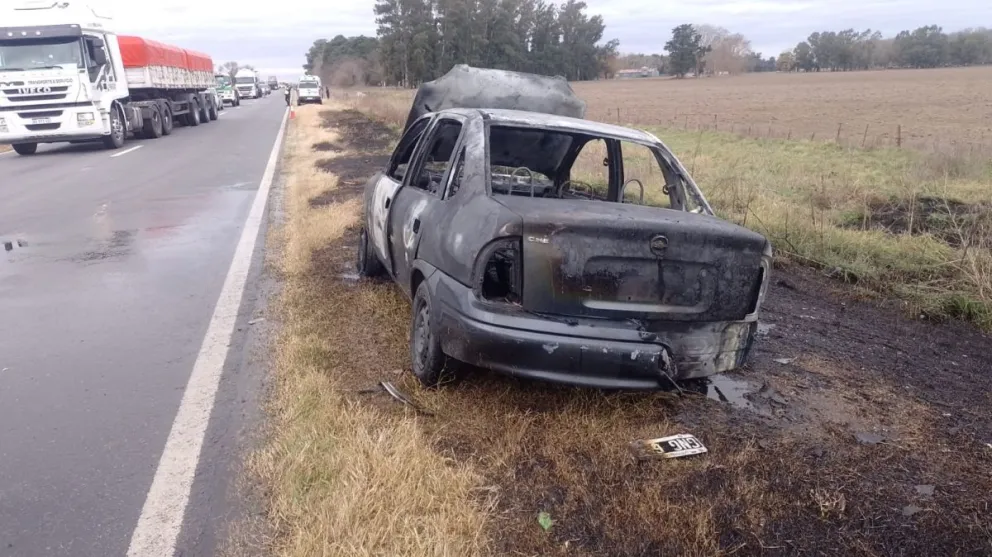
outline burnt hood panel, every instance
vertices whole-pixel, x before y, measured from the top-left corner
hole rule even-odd
[[[577,97],[567,81],[561,77],[552,77],[528,73],[473,67],[463,64],[455,66],[445,75],[433,81],[422,84],[418,90],[409,114],[404,130],[416,120],[425,114],[451,108],[522,110],[578,118],[584,118],[586,103]]]

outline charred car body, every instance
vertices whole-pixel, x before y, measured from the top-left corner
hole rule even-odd
[[[771,245],[763,236],[716,217],[684,167],[662,142],[647,132],[583,120],[584,106],[563,79],[458,66],[445,76],[422,87],[389,165],[366,183],[357,267],[363,276],[389,275],[413,301],[411,349],[413,371],[425,385],[436,385],[450,359],[532,378],[598,388],[665,389],[674,381],[699,378],[739,367],[750,351],[771,265]]]

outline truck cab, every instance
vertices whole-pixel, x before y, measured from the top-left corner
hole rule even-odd
[[[235,78],[235,86],[240,98],[254,99],[259,97],[259,92],[256,73],[252,70],[244,68],[237,71]]]
[[[112,18],[89,7],[74,2],[28,1],[6,7],[0,17],[0,144],[11,144],[18,153],[29,154],[35,151],[38,143],[53,139],[68,141],[102,139],[117,131],[113,127],[123,125],[121,119],[110,117],[115,102],[128,97],[129,93],[117,36],[112,30]]]

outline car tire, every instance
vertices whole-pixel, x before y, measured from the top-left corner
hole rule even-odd
[[[38,144],[36,143],[19,143],[17,144],[13,144],[12,147],[15,152],[20,155],[32,155],[37,152]]]
[[[410,334],[410,346],[413,374],[425,388],[435,388],[450,377],[454,376],[454,361],[445,354],[441,349],[439,332],[437,322],[438,318],[434,313],[434,308],[427,282],[422,280],[414,297]]]
[[[367,231],[363,226],[359,234],[359,243],[357,253],[358,257],[357,264],[357,271],[360,276],[366,278],[373,278],[382,276],[385,272],[385,268],[371,248]]]
[[[110,119],[111,133],[103,137],[102,142],[105,148],[112,150],[121,148],[124,145],[126,132],[125,125],[121,117],[120,111],[116,106],[112,106],[110,113]]]

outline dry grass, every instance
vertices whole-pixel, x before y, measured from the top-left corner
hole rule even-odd
[[[681,399],[669,394],[611,394],[532,383],[472,370],[467,378],[438,391],[422,391],[407,371],[409,305],[390,282],[355,282],[341,275],[353,260],[355,203],[313,204],[325,198],[328,176],[309,172],[313,165],[344,170],[363,161],[369,174],[374,169],[367,156],[340,151],[331,165],[323,157],[352,137],[378,137],[379,132],[362,134],[355,113],[338,114],[326,119],[343,131],[340,137],[312,130],[302,137],[298,127],[290,138],[285,310],[272,443],[252,463],[271,493],[270,516],[277,530],[276,555],[689,555],[825,553],[855,555],[932,554],[987,549],[990,534],[985,497],[990,488],[982,446],[960,443],[950,449],[938,410],[920,401],[902,385],[816,353],[802,354],[793,371],[760,370],[770,389],[790,399],[787,407],[774,406],[775,423],[700,397]],[[712,451],[703,458],[635,464],[625,450],[629,440],[689,431],[697,434]],[[382,380],[394,381],[432,415],[419,416],[382,394],[362,392]],[[882,431],[890,441],[873,447],[853,444],[853,431]],[[937,484],[939,496],[924,500],[914,493],[916,484]],[[314,127],[317,109],[301,109],[297,126]],[[925,511],[910,519],[901,512],[911,502]],[[554,524],[544,532],[536,517],[548,512]]]
[[[281,270],[286,282],[279,303],[282,328],[277,343],[275,385],[270,408],[272,433],[264,448],[250,459],[251,472],[271,496],[267,513],[278,534],[268,554],[290,556],[430,555],[460,557],[480,554],[485,547],[486,514],[471,492],[480,480],[466,464],[453,462],[434,452],[417,419],[354,402],[344,390],[342,379],[355,372],[354,355],[361,354],[366,366],[378,349],[376,335],[361,334],[366,328],[342,327],[341,313],[358,312],[367,319],[388,318],[403,311],[399,300],[365,287],[349,291],[328,287],[320,251],[339,238],[357,221],[357,201],[352,200],[313,207],[309,200],[337,187],[336,178],[316,169],[315,164],[327,154],[312,150],[312,144],[339,141],[335,135],[321,128],[317,107],[302,107],[289,130],[284,161],[286,224],[275,239],[285,247]],[[381,331],[402,338],[402,328]]]
[[[617,80],[575,83],[574,88],[589,104],[589,118],[642,126],[661,126],[690,130],[702,127],[763,137],[835,141],[838,137],[847,146],[895,147],[900,125],[902,146],[929,151],[959,149],[992,152],[992,109],[985,100],[992,85],[992,66],[930,70],[905,70],[795,74],[751,74],[729,78]]]

